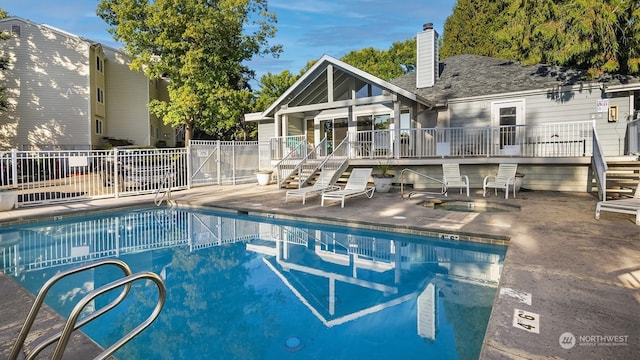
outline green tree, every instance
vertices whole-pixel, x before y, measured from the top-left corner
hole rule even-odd
[[[453,14],[446,21],[441,54],[443,58],[464,53],[506,58],[520,61],[526,64],[543,63],[587,69],[595,76],[603,72],[617,72],[623,74],[640,74],[640,3],[636,0],[516,0],[512,1],[460,0],[454,8]]]
[[[174,126],[185,125],[185,141],[190,140],[194,128],[219,136],[242,131],[241,116],[250,110],[252,94],[247,83],[254,73],[242,64],[256,55],[279,55],[281,46],[270,46],[268,40],[275,35],[276,14],[269,13],[266,0],[220,0],[216,1],[192,0],[103,0],[99,3],[97,13],[109,26],[115,40],[123,42],[125,51],[134,58],[130,68],[143,72],[151,79],[168,78],[169,101],[153,100],[149,105],[151,112],[163,119],[165,123]]]
[[[6,93],[5,95],[6,88],[0,85],[0,112],[6,110],[8,105],[6,98]],[[0,73],[1,73],[7,70],[9,63],[9,59],[6,55],[4,56],[0,56]],[[4,41],[10,38],[11,35],[8,32],[2,31],[0,33],[0,41]],[[5,18],[9,16],[7,12],[0,8],[0,19]]]
[[[603,72],[618,72],[624,74],[640,74],[640,3],[636,0],[585,0],[576,2],[572,1],[562,1],[560,6],[554,9],[556,17],[544,22],[532,30],[533,36],[540,35],[543,40],[548,38],[551,44],[559,46],[553,50],[562,50],[551,53],[551,62],[588,69],[596,75]],[[551,36],[552,32],[562,34],[560,40],[556,40]]]
[[[259,81],[260,85],[260,90],[255,91],[256,96],[255,111],[263,111],[279,97],[291,86],[295,83],[301,75],[293,75],[287,70],[285,70],[279,74],[275,74],[269,73],[262,75]]]
[[[391,80],[415,69],[416,59],[416,40],[414,38],[399,42],[394,42],[388,50],[380,50],[369,47],[364,49],[351,51],[341,58],[342,61],[369,73],[384,80]]]
[[[439,57],[443,59],[452,56],[464,54],[470,54],[486,56],[497,56],[499,49],[494,38],[494,34],[500,29],[505,26],[506,21],[502,14],[509,2],[502,0],[490,1],[484,0],[458,0],[453,10],[452,15],[448,17],[445,23],[442,44]]]

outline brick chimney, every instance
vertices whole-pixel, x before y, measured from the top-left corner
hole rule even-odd
[[[416,74],[416,87],[419,88],[432,87],[437,79],[439,75],[438,50],[438,34],[433,28],[433,23],[427,23],[423,25],[423,31],[417,34],[417,51]]]

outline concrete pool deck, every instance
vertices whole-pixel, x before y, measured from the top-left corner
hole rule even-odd
[[[309,198],[304,206],[298,199],[284,203],[284,191],[274,186],[239,185],[202,187],[172,193],[172,198],[178,205],[211,207],[279,218],[313,219],[345,225],[370,228],[393,227],[405,232],[447,234],[495,243],[508,242],[508,249],[481,354],[482,359],[588,358],[625,359],[636,358],[640,351],[640,226],[635,225],[633,215],[603,213],[600,220],[594,220],[596,199],[592,194],[533,191],[522,191],[513,200],[490,194],[486,199],[477,191],[469,197],[449,196],[454,200],[488,200],[520,206],[520,211],[477,213],[445,211],[426,208],[417,204],[429,198],[424,195],[407,200],[401,199],[398,191],[384,194],[376,193],[371,200],[363,196],[346,200],[344,209],[337,202],[321,208],[319,197]],[[49,217],[152,202],[153,196],[139,196],[19,209],[0,213],[0,225],[29,220],[34,217]],[[30,305],[17,285],[5,275],[0,275],[0,357],[6,356]],[[96,346],[78,336],[68,350],[70,358],[83,358],[96,356]]]

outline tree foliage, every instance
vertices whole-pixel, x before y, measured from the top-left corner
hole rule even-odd
[[[390,80],[396,78],[414,70],[416,65],[416,39],[414,38],[399,42],[394,42],[388,50],[380,50],[369,47],[364,49],[351,51],[341,58],[342,61],[369,73],[384,80]]]
[[[500,29],[505,26],[505,19],[497,16],[506,8],[508,2],[504,0],[489,1],[485,0],[458,0],[456,5],[453,9],[452,15],[448,17],[445,23],[442,44],[440,48],[440,57],[444,59],[448,57],[463,54],[470,54],[495,57],[498,53],[499,48],[494,39],[494,34]]]
[[[443,57],[466,53],[507,58],[520,61],[527,64],[544,63],[587,69],[595,75],[605,72],[615,72],[623,74],[640,74],[640,2],[635,0],[515,0],[510,2],[481,0],[460,0],[454,8],[454,13],[446,20],[442,53]]]
[[[6,98],[6,93],[5,95],[6,88],[0,84],[0,112],[5,111],[8,105]],[[0,56],[0,72],[4,72],[8,67],[9,63],[9,59],[7,55],[3,55],[5,56]],[[10,34],[4,31],[0,31],[0,41],[4,41],[10,38]],[[0,8],[0,19],[5,18],[9,16],[7,12]]]
[[[296,75],[292,74],[287,70],[285,70],[279,74],[275,74],[269,73],[262,75],[259,81],[261,88],[255,92],[256,96],[255,111],[263,111],[285,92],[288,88],[294,84],[301,75]]]
[[[215,1],[195,0],[102,0],[98,6],[98,15],[108,24],[115,39],[124,43],[124,51],[134,58],[130,68],[143,72],[151,79],[169,78],[168,92],[170,101],[154,100],[149,103],[150,111],[172,126],[185,125],[185,140],[188,141],[194,128],[221,136],[242,127],[242,115],[250,109],[252,96],[247,82],[254,73],[242,64],[256,55],[279,55],[280,46],[269,46],[268,40],[275,35],[276,16],[268,11],[266,0],[219,0]]]

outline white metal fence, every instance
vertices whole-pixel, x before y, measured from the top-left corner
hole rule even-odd
[[[18,205],[23,206],[47,203],[69,202],[91,198],[116,197],[149,193],[168,188],[174,190],[188,188],[186,148],[159,149],[136,148],[117,148],[110,150],[54,151],[18,151],[0,152],[0,186],[18,190]]]

